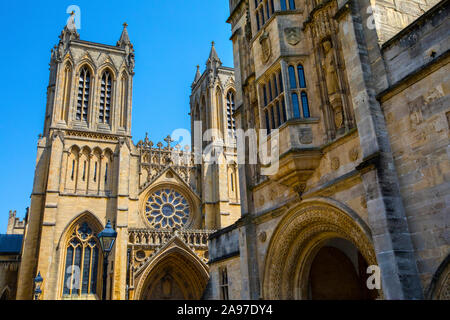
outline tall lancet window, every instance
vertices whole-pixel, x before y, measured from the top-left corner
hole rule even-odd
[[[61,115],[61,120],[67,121],[67,116],[69,112],[70,91],[71,91],[72,72],[72,68],[70,64],[71,63],[66,63],[64,70],[63,89],[63,101]]]
[[[231,91],[229,91],[227,95],[227,120],[228,130],[234,131],[236,128],[235,120],[233,116],[233,114],[235,111],[235,102],[234,93]]]
[[[121,112],[120,113],[120,127],[124,128],[125,130],[127,123],[127,116],[128,108],[127,110],[128,96],[128,78],[125,72],[123,72],[121,77],[120,84],[120,97],[121,101],[120,108]]]
[[[111,99],[112,93],[112,82],[110,73],[108,71],[104,72],[104,73],[102,77],[101,84],[100,101],[99,118],[99,122],[109,124],[110,122]]]
[[[83,67],[80,72],[78,90],[78,95],[76,115],[76,120],[80,120],[87,121],[88,117],[89,100],[90,94],[91,78],[90,73],[87,67]]]
[[[78,224],[74,227],[66,245],[65,266],[64,273],[63,296],[68,296],[75,297],[83,295],[96,294],[99,275],[99,258],[100,250],[98,241],[90,225],[86,221]]]

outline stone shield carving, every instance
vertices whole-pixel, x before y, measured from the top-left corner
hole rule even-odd
[[[299,43],[301,39],[301,29],[298,27],[289,27],[291,28],[286,28],[285,27],[284,32],[286,39],[287,43],[293,46]]]
[[[262,59],[264,63],[268,61],[271,55],[271,46],[269,34],[266,30],[262,35],[259,40],[261,47],[261,53]]]

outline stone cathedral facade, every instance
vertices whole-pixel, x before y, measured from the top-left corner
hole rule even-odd
[[[107,299],[450,299],[450,160],[450,80],[449,59],[450,39],[449,0],[229,0],[234,69],[223,66],[213,44],[203,74],[198,66],[191,88],[190,113],[193,151],[176,144],[169,135],[164,142],[155,144],[146,137],[135,144],[131,139],[134,51],[125,26],[117,46],[81,41],[76,30],[65,27],[52,53],[44,131],[38,142],[35,179],[25,224],[10,213],[9,235],[0,237],[0,294],[2,298],[32,299],[34,288],[33,279],[39,271],[43,278],[41,299],[100,299],[102,285],[102,256],[96,236],[110,219],[118,234],[107,271]],[[251,160],[254,151],[266,146],[279,168],[268,174],[266,169],[274,164],[258,154],[254,164]],[[250,135],[253,128],[267,135]]]
[[[208,256],[208,236],[213,232],[234,223],[240,216],[240,205],[234,134],[235,123],[231,116],[235,107],[234,70],[223,66],[213,45],[203,75],[198,69],[192,88],[191,116],[202,123],[199,134],[213,128],[215,133],[210,139],[216,144],[222,141],[228,162],[219,166],[202,160],[195,162],[194,155],[186,146],[176,145],[169,135],[163,143],[153,143],[147,136],[135,144],[131,139],[134,50],[125,25],[116,47],[81,40],[75,28],[65,27],[61,34],[59,44],[52,50],[44,131],[38,142],[35,178],[27,220],[19,266],[15,262],[16,284],[9,285],[9,297],[20,299],[31,299],[35,290],[33,280],[38,272],[43,278],[41,299],[100,299],[102,291],[103,257],[97,236],[109,219],[118,234],[114,249],[110,255],[107,273],[107,299],[201,299],[209,279]],[[10,229],[15,230],[16,219],[14,215]]]
[[[450,44],[449,1],[420,0],[229,0],[237,95],[235,115],[237,126],[246,132],[252,128],[268,130],[267,142],[258,138],[257,144],[278,145],[279,169],[272,175],[261,174],[267,163],[240,162],[242,217],[236,224],[218,231],[210,237],[211,298],[272,299],[450,299],[450,201],[450,170],[449,153],[450,99],[449,54]],[[374,269],[379,266],[381,286],[370,290],[366,284]],[[246,134],[245,152],[248,159],[251,155],[253,145]]]

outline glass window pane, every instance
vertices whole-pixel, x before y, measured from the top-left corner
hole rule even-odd
[[[282,11],[286,11],[287,9],[286,0],[280,0],[281,8]]]
[[[67,249],[66,258],[66,262],[64,271],[65,273],[63,288],[63,294],[70,294],[70,280],[74,280],[70,277],[72,277],[72,267],[73,253],[73,249],[70,245]]]
[[[304,72],[304,69],[302,65],[299,65],[297,69],[298,69],[298,76],[299,80],[300,88],[306,88],[306,84]]]
[[[92,258],[92,270],[90,284],[90,292],[92,293],[96,293],[97,278],[98,262],[98,256],[99,258],[98,251],[98,247],[96,247],[93,249]]]
[[[272,107],[270,107],[272,122],[271,121],[272,125],[272,129],[275,129],[276,127],[275,119],[274,108]]]
[[[76,266],[78,268],[78,272],[75,272],[74,275],[77,274],[80,276],[79,272],[81,271],[81,258],[82,250],[81,246],[79,246],[75,249],[75,253],[74,266]],[[80,287],[81,283],[79,278],[77,282],[74,281],[74,285],[72,289],[72,294],[80,294]],[[78,284],[78,286],[75,285]]]
[[[276,103],[277,119],[278,119],[277,126],[280,126],[282,124],[282,120],[280,111],[279,102]]]
[[[87,246],[84,251],[83,266],[82,285],[82,291],[83,295],[88,293],[89,283],[90,260],[91,256],[91,250],[89,246]]]
[[[269,135],[270,131],[269,115],[267,111],[267,110],[264,111],[265,115],[266,125],[267,132]]]
[[[284,90],[283,85],[282,74],[280,70],[278,77],[279,82],[280,92],[281,94]]]
[[[264,102],[264,106],[267,106],[267,98],[266,85],[263,85],[263,92]]]
[[[290,10],[295,10],[296,9],[295,4],[295,0],[289,0]]]
[[[284,98],[282,98],[282,110],[283,118],[283,122],[286,122],[287,120],[286,110]]]
[[[269,98],[270,98],[269,102],[271,102],[273,99],[272,90],[272,86],[270,78],[269,81],[268,85],[269,93]]]
[[[300,118],[300,114],[299,105],[298,95],[295,93],[292,94],[292,98],[293,110],[294,118]]]
[[[294,68],[293,66],[289,66],[288,70],[289,72],[289,76],[291,90],[292,89],[298,88],[297,87],[295,72]]]
[[[310,117],[309,106],[307,95],[305,92],[302,92],[301,94],[302,106],[303,110],[303,114],[304,118],[308,118]]]

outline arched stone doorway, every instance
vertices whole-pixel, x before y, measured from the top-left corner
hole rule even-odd
[[[319,199],[321,200],[307,200],[287,212],[275,230],[270,242],[265,263],[262,294],[264,299],[305,299],[318,298],[327,295],[323,298],[339,299],[339,292],[327,293],[320,289],[323,285],[324,278],[323,273],[330,272],[320,265],[325,261],[332,264],[341,263],[347,278],[351,279],[353,288],[360,287],[360,283],[365,279],[365,274],[357,268],[377,264],[374,250],[371,240],[370,230],[360,218],[349,209],[333,201]],[[366,293],[362,289],[355,295],[358,290],[354,289],[346,295],[341,294],[341,299],[367,299]],[[356,256],[360,255],[360,263],[353,263],[346,252],[350,247]],[[380,294],[376,291],[368,296],[375,297]],[[338,288],[339,283],[335,283],[334,288]],[[343,249],[344,243],[347,249]],[[334,249],[324,249],[330,247]]]
[[[176,236],[150,261],[141,276],[136,289],[135,299],[140,300],[197,300],[201,299],[209,278],[208,268],[184,242]]]
[[[368,276],[366,272],[368,265],[364,258],[355,246],[349,241],[339,238],[332,238],[325,242],[323,246],[318,251],[311,264],[308,282],[308,298],[314,300],[360,300],[375,299],[377,295],[374,291],[367,288],[366,283]]]

